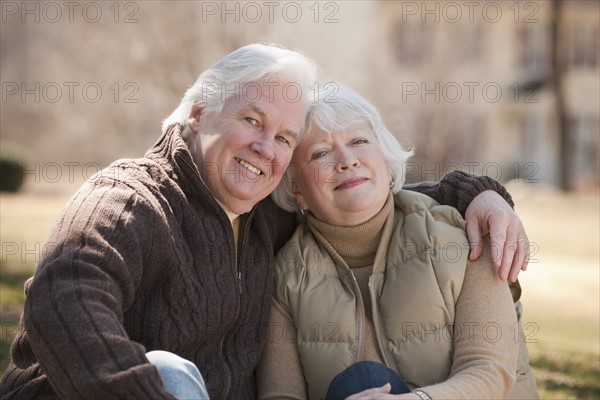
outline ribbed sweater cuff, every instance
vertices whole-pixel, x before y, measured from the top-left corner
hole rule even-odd
[[[475,197],[486,190],[491,190],[495,191],[503,197],[510,206],[514,208],[514,203],[511,196],[503,185],[497,181],[487,176],[477,176],[466,173],[462,171],[452,171],[445,175],[439,183],[423,182],[408,186],[407,189],[423,193],[432,197],[441,204],[452,206],[456,208],[464,218],[468,206]]]

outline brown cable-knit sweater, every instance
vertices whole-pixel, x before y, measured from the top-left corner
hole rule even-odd
[[[68,203],[52,228],[33,279],[26,284],[27,296],[22,320],[11,350],[12,360],[0,384],[0,399],[127,399],[174,398],[163,390],[158,372],[146,359],[145,352],[157,349],[173,352],[195,363],[202,373],[212,399],[246,399],[255,397],[254,369],[265,343],[271,303],[273,255],[290,236],[295,227],[295,217],[275,207],[270,199],[263,200],[249,213],[241,216],[237,257],[231,225],[226,215],[205,187],[177,127],[171,127],[142,159],[117,161],[83,186]],[[510,197],[500,184],[486,177],[474,178],[462,173],[451,173],[439,184],[423,184],[413,188],[464,211],[474,196],[487,189],[498,190],[510,203]]]

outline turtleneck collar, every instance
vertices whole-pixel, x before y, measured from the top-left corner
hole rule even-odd
[[[338,253],[350,268],[356,267],[360,267],[374,264],[375,260],[384,230],[393,220],[394,201],[391,192],[388,199],[380,211],[371,219],[360,225],[349,227],[343,227],[332,225],[317,219],[310,213],[307,218],[307,223],[311,230],[318,232],[317,237],[319,239],[325,240],[334,251]],[[387,225],[386,221],[391,221]]]

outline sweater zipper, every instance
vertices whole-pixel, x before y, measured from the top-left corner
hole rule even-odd
[[[239,324],[239,319],[241,303],[241,297],[238,296],[237,312],[234,322],[231,327],[223,336],[219,344],[219,352],[220,352],[227,371],[227,376],[223,378],[225,379],[223,394],[222,398],[229,398],[229,392],[234,385],[234,376],[233,369],[227,359],[228,359],[225,346],[226,341],[236,329]],[[231,222],[221,207],[212,196],[208,196],[213,205],[216,209],[220,210],[230,228],[231,235],[229,236],[233,239],[234,259],[234,279],[236,279],[240,296],[242,293],[242,275],[239,266],[239,257],[237,255],[233,229]],[[200,182],[204,183],[196,171],[197,171],[197,167],[193,164],[185,157],[182,156],[178,157],[176,155],[177,160],[180,160],[188,171],[199,179]],[[249,225],[250,218],[253,214],[252,210],[246,221],[245,227]],[[241,244],[244,236],[240,236],[238,240]]]
[[[241,259],[237,254],[243,254],[246,250],[246,246],[247,242],[244,238],[248,237],[249,233],[250,222],[253,216],[253,212],[251,211],[250,216],[249,214],[242,226],[242,221],[240,218],[240,230],[238,240],[238,248],[235,254],[236,255],[235,259],[238,282],[239,293],[243,295],[243,283],[242,276]]]
[[[232,334],[231,333],[236,331],[239,326],[241,311],[243,288],[241,265],[241,257],[238,256],[238,252],[242,255],[246,249],[246,243],[245,238],[248,236],[250,223],[253,214],[252,210],[250,214],[244,221],[240,219],[240,227],[242,228],[239,233],[237,250],[235,253],[234,275],[238,284],[239,296],[237,296],[238,303],[237,306],[237,311],[234,322],[232,323],[231,327],[223,337],[221,344],[223,349],[224,361],[227,367],[229,379],[226,382],[223,393],[223,398],[230,399],[230,391],[232,387],[235,387],[236,381],[233,369],[228,361],[229,358],[226,353],[226,348],[224,346],[227,340],[231,338]]]
[[[234,326],[237,325],[237,321],[239,313],[239,307],[240,301],[238,295],[238,300],[237,313],[235,317],[235,323],[231,325],[229,329],[225,332],[221,338],[219,345],[220,352],[222,356],[221,358],[227,372],[226,376],[224,378],[223,394],[222,398],[226,399],[229,398],[229,393],[233,384],[233,380],[234,373],[227,356],[225,343],[230,334],[233,330]],[[238,261],[238,258],[235,246],[233,227],[229,223],[230,227],[231,237],[233,241],[232,247],[234,251],[234,278],[237,282],[238,290],[240,286],[239,277],[237,265]]]

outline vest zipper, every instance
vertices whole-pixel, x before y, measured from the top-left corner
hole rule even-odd
[[[358,349],[357,355],[355,358],[354,363],[364,359],[364,351],[365,353],[364,344],[364,323],[366,319],[365,314],[363,297],[355,277],[350,268],[346,266],[353,280],[354,286],[355,291],[358,296],[359,304],[360,304],[359,311],[359,315],[358,322],[359,320]]]
[[[375,333],[380,353],[385,364],[390,368],[394,369],[394,364],[391,358],[386,350],[387,350],[382,341],[383,339],[378,328],[379,324],[379,316],[377,312],[377,307],[376,296],[372,287],[372,282],[373,274],[369,278],[369,290],[371,298],[372,311],[374,331]]]

